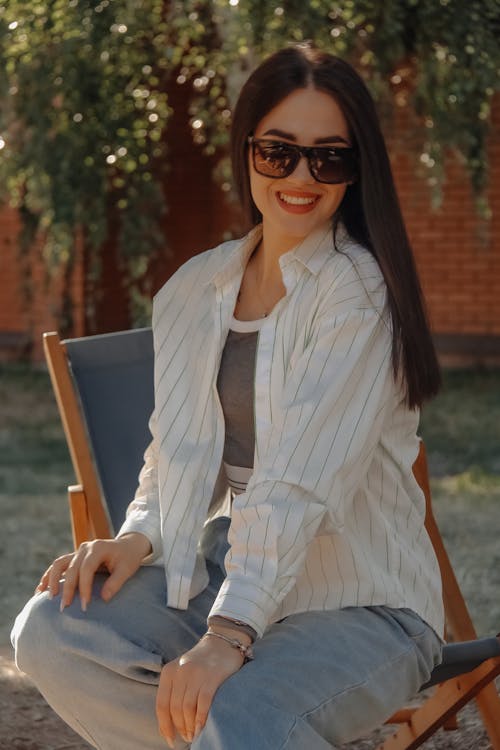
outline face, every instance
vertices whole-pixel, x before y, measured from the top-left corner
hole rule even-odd
[[[250,149],[249,158],[250,186],[253,199],[263,218],[264,241],[285,252],[333,216],[343,199],[348,184],[329,184],[316,181],[309,170],[306,158],[302,157],[294,170],[289,176],[278,179],[261,175],[255,171]],[[339,148],[352,146],[346,119],[336,101],[327,93],[308,87],[294,91],[269,112],[259,123],[253,134],[255,138],[264,138],[302,146],[334,146]]]

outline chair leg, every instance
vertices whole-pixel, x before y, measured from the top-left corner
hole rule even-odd
[[[500,697],[497,691],[495,684],[491,683],[484,688],[476,697],[476,702],[479,710],[482,716],[483,723],[486,729],[492,746],[492,750],[500,750]]]
[[[444,725],[449,717],[453,715],[486,687],[496,692],[493,681],[496,676],[500,674],[500,657],[493,659],[489,659],[471,672],[458,678],[451,679],[439,686],[432,697],[425,701],[393,735],[388,737],[376,750],[414,750],[424,743],[438,729]],[[492,716],[493,737],[489,732],[493,750],[500,750],[500,746],[497,742],[500,731],[500,717],[497,713],[496,719]]]

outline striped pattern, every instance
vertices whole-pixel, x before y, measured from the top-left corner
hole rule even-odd
[[[339,231],[335,251],[329,226],[324,226],[279,260],[287,293],[260,327],[255,374],[255,415],[256,445],[254,470],[245,492],[234,498],[230,534],[231,549],[226,559],[227,576],[211,612],[247,622],[261,635],[269,623],[297,611],[380,604],[413,609],[441,634],[443,626],[440,580],[436,559],[424,528],[425,501],[411,471],[418,449],[418,414],[405,408],[400,387],[394,383],[391,365],[391,332],[385,302],[385,288],[378,266],[370,254]],[[153,324],[155,344],[155,414],[152,422],[153,442],[147,452],[138,491],[122,530],[146,532],[153,546],[152,560],[163,554],[170,606],[184,608],[202,584],[196,546],[209,509],[214,507],[213,492],[221,462],[224,439],[223,417],[215,385],[219,366],[245,264],[261,235],[259,226],[242,240],[226,243],[187,262],[155,297]]]

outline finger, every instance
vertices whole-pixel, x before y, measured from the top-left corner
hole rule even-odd
[[[187,742],[187,731],[185,725],[183,708],[184,698],[186,691],[186,684],[182,681],[178,672],[175,677],[177,678],[173,681],[170,699],[170,715],[175,731]]]
[[[70,563],[65,570],[64,580],[61,593],[61,603],[60,608],[61,612],[72,603],[78,583],[80,566],[86,553],[86,549],[84,545],[81,545],[79,549],[74,555]]]
[[[174,746],[175,730],[173,722],[170,713],[170,704],[172,685],[171,678],[168,669],[164,667],[161,674],[159,687],[157,692],[156,701],[156,713],[158,724],[160,734],[164,737],[171,748]]]
[[[72,560],[74,552],[69,554],[64,555],[56,559],[46,572],[42,580],[46,580],[46,588],[49,589],[51,597],[56,596],[59,592],[61,579]]]
[[[35,593],[40,593],[44,591],[48,588],[50,568],[48,568],[43,574],[41,577],[40,581],[36,587],[35,589]]]
[[[96,572],[107,569],[109,564],[110,552],[109,543],[98,541],[88,545],[86,549],[80,565],[78,579],[78,588],[82,610],[86,611],[87,606],[91,599],[94,580]]]
[[[203,685],[200,689],[198,696],[196,716],[195,719],[194,734],[193,738],[196,738],[205,726],[210,708],[212,704],[216,689],[206,685]]]
[[[184,732],[183,737],[188,742],[192,742],[195,732],[199,688],[195,684],[194,688],[188,686],[184,694],[182,706]]]
[[[126,581],[130,578],[132,573],[128,564],[124,561],[120,561],[116,565],[102,587],[101,596],[104,601],[109,601],[122,587]]]

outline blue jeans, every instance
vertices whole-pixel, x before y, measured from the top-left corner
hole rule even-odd
[[[205,728],[191,745],[192,750],[326,750],[364,735],[377,726],[416,693],[440,658],[441,644],[434,632],[413,612],[380,606],[348,608],[339,611],[299,613],[271,626],[254,647],[255,658],[218,688]],[[166,608],[166,587],[163,569],[142,567],[108,604],[98,598],[104,577],[98,574],[93,597],[86,613],[82,613],[78,600],[60,614],[58,597],[50,601],[46,593],[33,596],[17,618],[12,635],[18,666],[31,677],[50,705],[78,733],[98,750],[166,750],[167,746],[158,732],[155,714],[156,690],[162,665],[192,647],[206,630],[206,618],[224,576],[219,566],[209,562],[210,586],[192,601],[187,612]],[[188,747],[179,739],[175,747]]]

